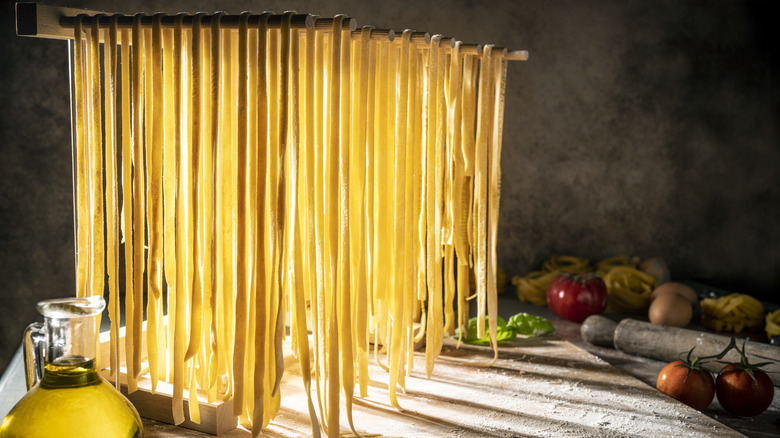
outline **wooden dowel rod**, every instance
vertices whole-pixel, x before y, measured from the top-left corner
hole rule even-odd
[[[481,55],[482,51],[482,45],[478,44],[461,44],[460,48],[459,49],[460,53],[464,54],[475,55]]]
[[[491,53],[491,57],[506,57],[507,51],[506,47],[494,46],[492,49]],[[480,56],[484,57],[485,56],[485,52],[483,52]]]
[[[314,28],[318,30],[325,31],[329,31],[332,29],[333,21],[337,18],[335,17],[331,18],[316,18],[314,21]],[[357,22],[354,18],[348,17],[344,17],[343,22],[344,28],[353,31],[357,29]]]
[[[456,38],[440,36],[439,41],[439,49],[449,50],[455,46]],[[429,44],[431,39],[430,35],[428,33],[424,33],[420,32],[420,34],[425,34],[425,40],[418,41],[418,44]],[[418,49],[425,49],[428,47],[418,47]],[[414,33],[412,37],[414,43]]]
[[[425,32],[413,32],[410,37],[410,42],[416,44],[429,44],[431,39],[431,35],[429,33]]]
[[[398,32],[399,35],[401,35],[408,32],[410,35],[410,43],[414,45],[426,45],[430,43],[430,34],[426,32],[418,32],[408,29],[402,32]],[[417,47],[420,49],[425,47]]]
[[[510,51],[504,47],[494,46],[490,55],[493,57],[501,57],[510,61],[526,61],[528,58],[528,52],[523,50],[518,50]],[[483,56],[483,46],[478,44],[461,44],[459,51],[463,54],[475,55],[479,57]]]
[[[395,32],[391,29],[375,29],[371,26],[364,26],[364,28],[368,27],[372,29],[371,30],[370,39],[374,41],[388,40],[392,42],[395,36]],[[351,33],[351,39],[355,40],[360,39],[363,30],[353,30]]]
[[[386,39],[391,42],[395,39],[395,34],[394,30],[390,29],[373,29],[371,35],[372,40],[377,39],[377,40]]]
[[[456,39],[452,37],[441,37],[440,43],[440,47],[446,49],[450,49],[455,47]],[[449,47],[447,47],[447,44],[449,44]]]
[[[524,61],[528,60],[529,55],[527,51],[521,50],[513,50],[515,51],[510,51],[503,57],[508,60]]]

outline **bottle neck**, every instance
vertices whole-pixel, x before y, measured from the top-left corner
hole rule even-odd
[[[96,323],[94,317],[51,318],[47,317],[45,321],[47,337],[45,359],[46,364],[65,365],[70,365],[89,362],[93,363],[96,355]]]

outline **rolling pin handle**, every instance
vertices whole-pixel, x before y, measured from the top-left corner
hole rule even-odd
[[[581,337],[587,342],[596,345],[614,348],[614,334],[617,326],[616,322],[606,317],[599,315],[590,315],[583,323],[581,327]]]

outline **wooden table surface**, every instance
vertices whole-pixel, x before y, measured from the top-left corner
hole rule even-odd
[[[639,437],[734,437],[745,436],[709,415],[701,413],[660,393],[650,386],[558,336],[549,336],[535,339],[517,339],[502,345],[498,362],[491,368],[473,367],[468,363],[490,359],[493,351],[486,347],[463,345],[458,349],[448,340],[430,379],[424,376],[424,354],[415,355],[415,367],[407,384],[407,392],[399,396],[399,402],[405,410],[401,413],[388,404],[386,374],[375,366],[370,370],[372,378],[367,399],[355,401],[354,418],[357,431],[393,437],[622,437],[626,436]],[[291,359],[287,365],[282,391],[282,406],[279,414],[264,434],[272,437],[294,437],[311,435],[299,370]],[[146,422],[146,432],[148,437],[208,436],[155,422]],[[248,432],[240,428],[222,436],[235,437],[249,436]],[[569,333],[575,325],[559,324],[559,332]],[[346,418],[342,415],[342,433],[349,433]],[[777,401],[768,417],[777,418]],[[747,436],[777,436],[773,435],[755,435],[752,430]]]
[[[586,344],[579,336],[579,324],[550,318],[557,330],[556,335],[532,339],[519,338],[502,344],[498,362],[491,368],[472,367],[468,363],[492,358],[492,351],[486,347],[463,345],[458,349],[448,340],[430,379],[426,378],[423,352],[415,354],[415,367],[407,381],[406,394],[398,394],[403,413],[391,407],[388,400],[386,374],[376,366],[370,368],[371,381],[366,400],[356,399],[354,409],[355,426],[359,431],[386,436],[419,437],[544,437],[721,437],[746,436],[763,438],[780,436],[780,394],[776,391],[774,402],[768,411],[756,418],[742,419],[728,414],[716,401],[702,413],[659,393],[654,387],[655,377],[664,363],[624,354],[612,349]],[[288,356],[282,390],[282,404],[279,414],[265,431],[265,436],[276,437],[310,436],[311,432],[299,370],[295,360]],[[204,437],[210,435],[144,419],[146,437]],[[18,379],[21,362],[17,361],[9,367],[0,383],[0,398],[6,404],[21,396]],[[526,310],[546,316],[544,308],[528,308],[505,294],[499,299],[502,316]],[[230,437],[247,437],[251,434],[241,427],[221,436]],[[342,432],[348,433],[347,421],[342,411]]]

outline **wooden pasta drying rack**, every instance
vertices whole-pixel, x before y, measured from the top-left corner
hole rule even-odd
[[[74,49],[73,28],[80,29],[83,23],[85,31],[90,23],[93,29],[115,26],[124,29],[138,25],[148,27],[156,23],[164,27],[191,26],[197,21],[198,26],[207,26],[213,18],[209,15],[197,16],[174,17],[170,15],[137,17],[125,16],[109,16],[96,11],[42,5],[34,3],[18,3],[16,7],[17,13],[17,35],[69,40],[71,52],[84,49]],[[172,396],[165,384],[158,388],[158,393],[152,396],[148,379],[141,379],[138,383],[138,390],[128,395],[143,416],[168,422],[174,421],[161,406],[170,405]],[[217,434],[235,427],[236,423],[231,399],[223,403],[199,403],[203,407],[200,424],[189,422],[183,426]],[[226,28],[235,28],[264,18],[269,29],[282,25],[283,19],[280,15],[261,16],[255,15],[247,16],[243,15],[222,15],[217,24]],[[307,14],[294,14],[288,17],[287,25],[296,29],[330,29],[338,19],[319,19]],[[432,38],[428,33],[405,31],[403,38],[415,44],[428,44],[434,41],[437,46],[455,48],[456,39],[438,36]],[[527,60],[528,54],[524,51],[509,51],[505,48],[491,46],[490,56],[507,60]],[[459,53],[481,56],[482,46],[474,44],[458,44]],[[391,30],[372,29],[371,40],[379,39],[392,41],[395,37],[395,32]],[[344,18],[344,29],[352,31],[352,39],[361,38],[354,19]],[[72,98],[74,143],[76,144],[76,133],[80,128],[76,115],[76,106]],[[108,363],[112,353],[107,345],[101,348],[102,363]],[[98,43],[104,43],[104,38],[94,29],[92,39],[97,38]],[[74,146],[74,192],[76,175],[80,170],[76,169],[76,147]],[[117,354],[117,364],[123,363],[121,350]],[[116,305],[118,313],[119,299],[108,305]],[[77,86],[72,84],[71,89],[72,97]],[[80,219],[78,210],[76,213],[77,223]],[[118,345],[123,336],[119,332]],[[503,105],[503,89],[501,97]]]

